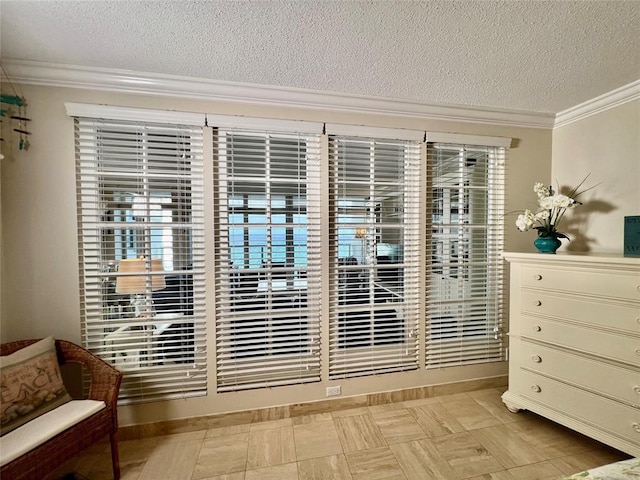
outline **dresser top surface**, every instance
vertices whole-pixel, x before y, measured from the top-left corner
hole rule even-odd
[[[634,257],[624,256],[620,253],[566,253],[566,252],[554,254],[529,253],[519,252],[503,252],[503,256],[507,262],[533,262],[539,264],[600,264],[618,265],[637,266],[640,270],[640,257]]]

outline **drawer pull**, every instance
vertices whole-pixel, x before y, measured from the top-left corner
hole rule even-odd
[[[538,281],[542,280],[542,275],[538,274],[536,274],[535,276],[534,274],[534,278],[537,282]]]
[[[634,386],[634,388],[633,389],[636,394],[640,395],[640,386]]]
[[[531,388],[532,391],[537,393],[541,392],[541,387],[538,385],[532,385]]]
[[[540,325],[535,325],[534,324],[533,329],[535,332],[540,332],[542,330]]]
[[[636,422],[632,424],[633,429],[637,432],[640,433],[640,424]]]
[[[542,361],[541,357],[537,355],[533,355],[532,357],[532,361],[536,363],[541,363]]]
[[[635,351],[638,356],[640,356],[640,349],[636,349]]]
[[[535,306],[541,306],[542,304],[543,303],[539,300],[536,300],[534,303]]]

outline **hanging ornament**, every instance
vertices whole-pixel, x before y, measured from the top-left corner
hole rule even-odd
[[[25,116],[25,107],[26,103],[23,98],[22,104],[19,109],[19,115],[12,115],[10,118],[15,121],[17,121],[17,128],[14,128],[13,131],[19,133],[20,137],[19,144],[19,150],[28,150],[29,146],[28,136],[31,135],[31,132],[27,130],[27,123],[32,120]]]
[[[6,81],[13,91],[14,95],[0,94],[0,103],[8,105],[15,106],[19,109],[17,114],[13,114],[13,109],[0,109],[0,117],[5,117],[9,116],[10,120],[16,122],[13,131],[19,134],[19,139],[18,146],[19,150],[28,150],[30,144],[28,138],[31,134],[27,126],[31,120],[26,116],[26,102],[25,98],[19,95],[1,63],[0,68]],[[0,139],[1,142],[5,139]]]

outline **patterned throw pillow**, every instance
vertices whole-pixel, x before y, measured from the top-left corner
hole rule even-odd
[[[57,407],[71,400],[70,396],[67,392],[63,383],[55,348],[55,341],[51,336],[17,351],[7,356],[0,356],[0,413],[1,417],[0,436]]]

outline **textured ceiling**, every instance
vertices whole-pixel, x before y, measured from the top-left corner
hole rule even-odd
[[[640,1],[378,1],[374,2],[342,1],[14,1],[0,1],[2,58],[129,70],[255,84],[259,84],[409,100],[435,104],[469,105],[528,111],[556,113],[640,79]]]

